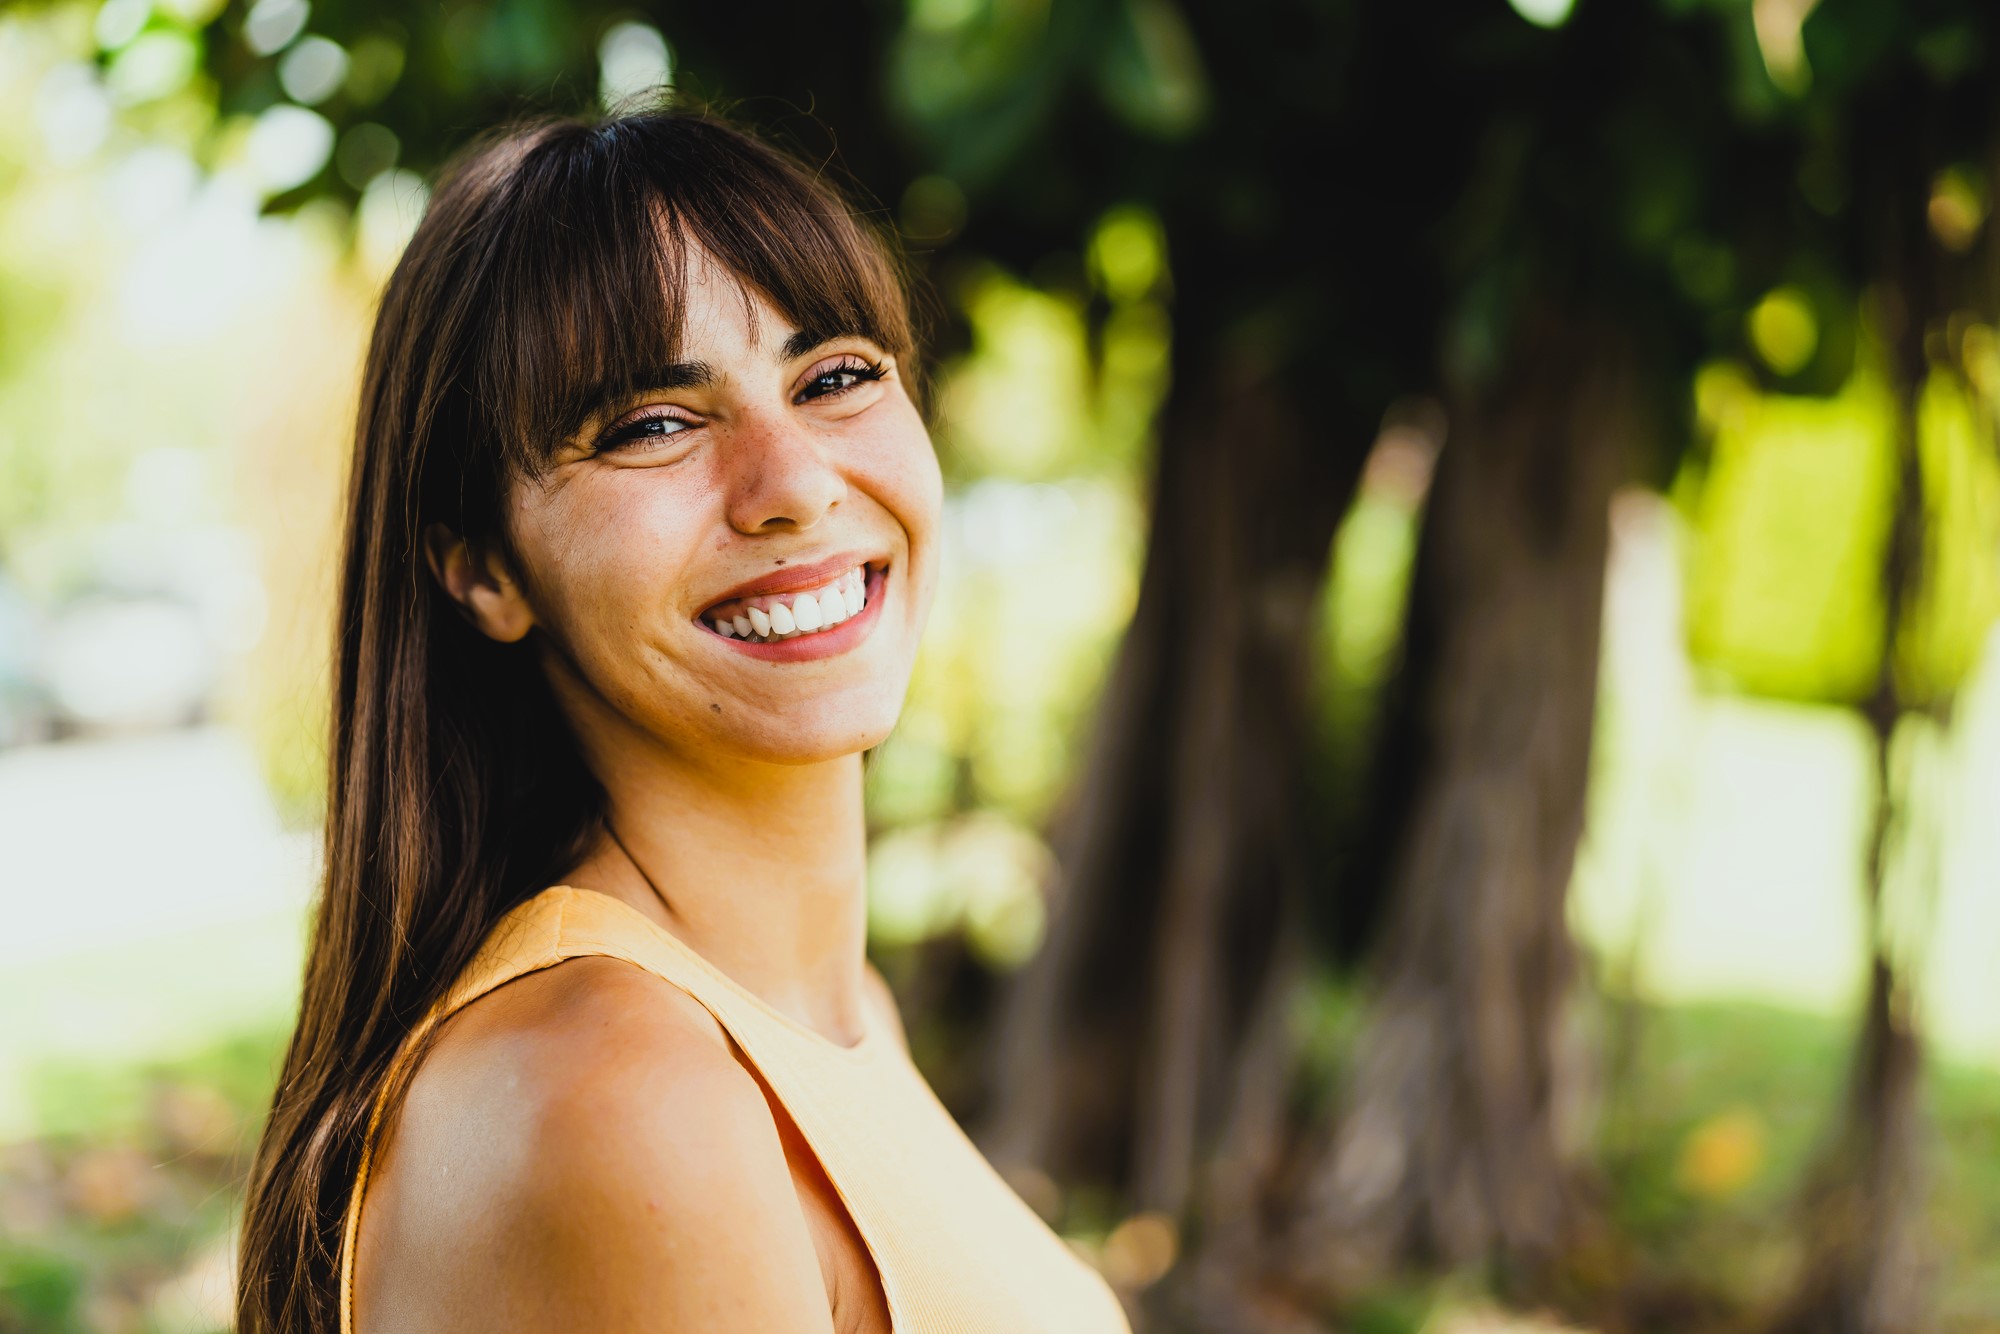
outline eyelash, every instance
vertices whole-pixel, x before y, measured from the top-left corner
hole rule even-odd
[[[870,361],[851,353],[847,360],[822,372],[807,383],[808,387],[830,377],[845,375],[853,376],[856,382],[813,396],[810,401],[836,396],[857,387],[862,383],[882,380],[885,374],[884,362]]]
[[[654,414],[634,419],[606,433],[600,440],[597,447],[599,452],[610,451],[624,445],[647,439],[666,439],[683,432],[677,431],[654,435],[644,429],[656,422],[677,422],[685,429],[690,429],[696,424],[683,418],[669,414]]]
[[[817,401],[838,396],[869,382],[881,381],[886,373],[884,363],[850,355],[848,360],[825,370],[808,382],[807,388],[831,377],[852,376],[853,383],[805,397],[802,401]],[[633,419],[606,433],[599,441],[598,450],[602,452],[644,439],[666,439],[683,432],[677,431],[650,436],[645,430],[651,423],[664,421],[681,423],[688,430],[698,424],[664,412]]]

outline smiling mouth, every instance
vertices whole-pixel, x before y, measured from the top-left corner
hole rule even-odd
[[[698,623],[715,634],[753,644],[768,644],[825,634],[861,614],[879,590],[884,565],[860,563],[813,588],[726,601],[707,608],[696,618]]]

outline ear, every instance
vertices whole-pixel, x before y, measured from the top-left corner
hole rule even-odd
[[[423,533],[425,555],[432,575],[457,605],[464,618],[486,636],[504,644],[519,641],[534,624],[534,616],[522,590],[500,552],[483,543],[471,543],[441,522],[432,522]]]

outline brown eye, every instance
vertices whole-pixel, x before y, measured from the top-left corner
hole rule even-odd
[[[607,432],[598,445],[599,453],[642,442],[655,442],[681,434],[696,425],[682,418],[666,415],[654,415],[633,420]]]
[[[799,393],[799,400],[804,401],[829,397],[842,393],[864,382],[880,380],[885,374],[883,364],[863,362],[857,358],[851,362],[836,365],[814,376]]]

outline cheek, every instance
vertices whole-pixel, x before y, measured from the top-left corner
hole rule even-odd
[[[914,408],[906,408],[906,414],[889,430],[872,439],[860,453],[856,473],[871,495],[893,515],[908,533],[913,547],[928,547],[937,530],[942,508],[943,483],[940,466],[934,447]]]
[[[610,646],[621,649],[610,657],[630,656],[634,633],[675,605],[674,596],[694,555],[703,501],[664,485],[644,485],[642,476],[623,477],[611,472],[601,480],[625,485],[573,486],[558,497],[519,516],[524,558],[531,564],[538,620],[579,659],[602,659]]]
[[[943,480],[938,458],[926,431],[912,408],[906,428],[878,440],[863,464],[866,474],[858,479],[902,530],[908,547],[903,573],[907,600],[903,605],[910,652],[929,618],[937,584],[943,501]]]

